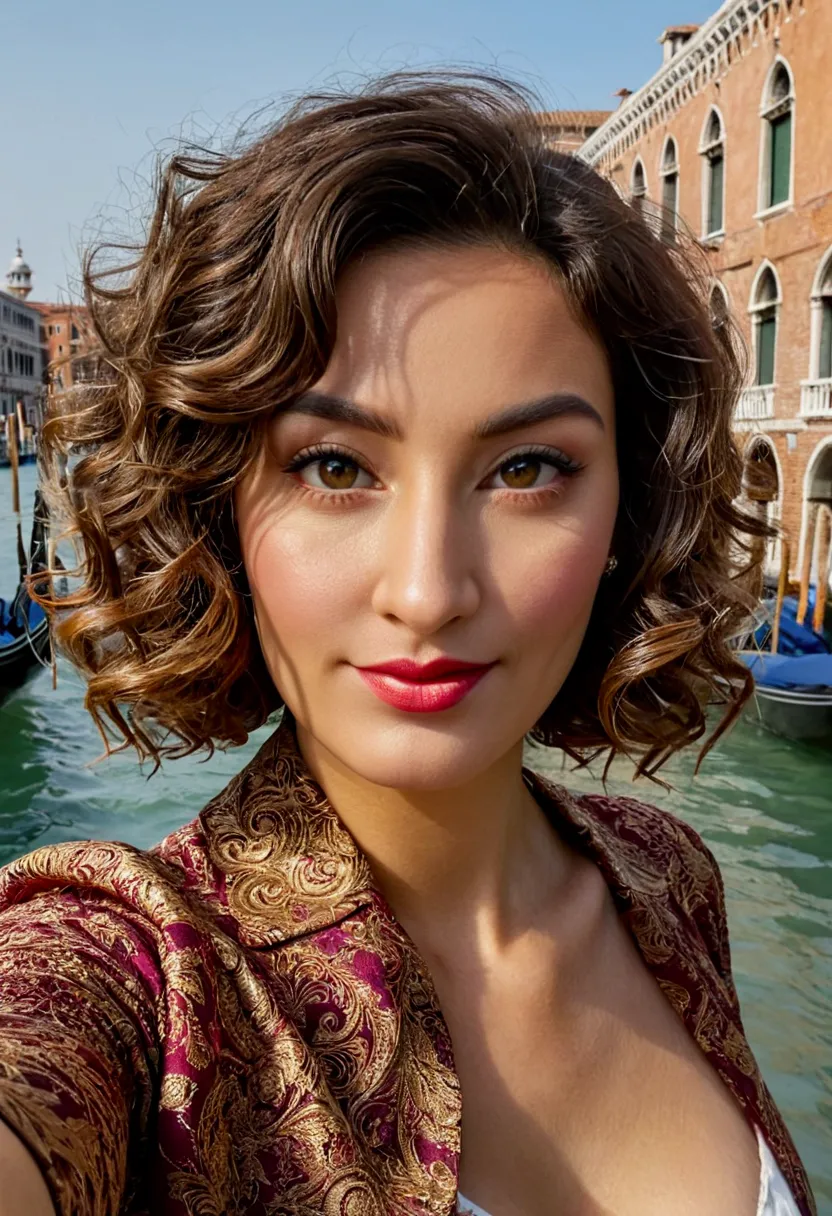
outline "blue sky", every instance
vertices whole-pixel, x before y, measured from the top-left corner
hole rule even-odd
[[[36,273],[33,299],[56,299],[77,277],[78,249],[99,235],[128,230],[145,214],[155,153],[169,151],[183,134],[205,140],[227,138],[257,107],[329,81],[406,66],[461,64],[495,66],[537,88],[548,108],[613,108],[616,88],[638,88],[660,65],[659,35],[668,24],[704,21],[718,5],[706,0],[492,0],[258,0],[88,0],[6,3],[3,21],[3,80],[0,96],[4,142],[0,183],[0,271],[4,274],[18,236]]]

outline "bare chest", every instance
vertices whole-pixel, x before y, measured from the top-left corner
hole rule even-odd
[[[500,969],[439,983],[441,1004],[450,1028],[463,1098],[460,1191],[488,1211],[505,1216],[540,1216],[556,1211],[563,1216],[694,1216],[723,1216],[726,1211],[754,1216],[760,1172],[755,1138],[734,1099],[665,998],[614,912],[585,954],[571,954],[562,942],[533,939]]]

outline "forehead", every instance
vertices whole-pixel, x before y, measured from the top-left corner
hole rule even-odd
[[[489,247],[404,248],[372,254],[346,268],[339,282],[336,297],[338,321],[336,343],[328,366],[317,387],[395,411],[431,406],[440,411],[489,411],[511,402],[531,399],[553,392],[573,392],[590,400],[606,418],[612,415],[612,387],[606,353],[598,337],[574,313],[553,271],[539,258]]]

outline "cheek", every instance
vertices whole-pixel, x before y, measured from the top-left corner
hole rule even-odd
[[[260,627],[279,637],[291,650],[307,642],[319,649],[322,636],[331,636],[336,624],[347,616],[361,593],[360,573],[362,568],[349,537],[337,538],[323,525],[317,530],[293,527],[290,521],[284,520],[263,528],[261,534],[244,545],[245,562],[250,585],[257,604]]]
[[[585,630],[609,553],[617,505],[617,495],[609,494],[604,502],[595,497],[593,510],[552,521],[537,521],[524,531],[504,534],[492,549],[492,567],[499,582],[501,597],[511,619],[526,638],[570,648]]]
[[[511,581],[512,589],[506,596],[513,617],[526,630],[533,631],[542,640],[554,632],[556,639],[574,627],[583,627],[588,620],[606,557],[606,547],[600,547],[596,553],[570,536],[567,543],[545,550],[539,550],[533,561],[515,565]]]

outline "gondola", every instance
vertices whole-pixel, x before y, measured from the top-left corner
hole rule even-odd
[[[25,573],[35,573],[47,567],[47,514],[41,491],[35,493],[34,518],[28,555],[23,550],[19,530],[18,535],[18,553],[20,568],[20,578],[15,594],[10,601],[0,598],[0,700],[21,684],[32,667],[46,665],[50,660],[50,642],[49,621],[42,607],[31,599],[24,580]]]
[[[832,749],[832,653],[789,655],[745,651],[740,654],[755,679],[754,707],[761,723],[770,730],[793,741],[812,744]]]
[[[767,619],[753,634],[749,643],[738,655],[754,676],[755,692],[749,709],[767,729],[788,739],[832,749],[832,642],[826,629],[829,567],[832,563],[832,511],[822,503],[814,516],[815,522],[825,514],[829,515],[825,553],[818,553],[818,575],[814,589],[809,586],[814,529],[810,529],[799,597],[787,595],[789,548],[785,537],[782,542],[782,566],[776,597],[765,605]]]

